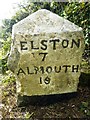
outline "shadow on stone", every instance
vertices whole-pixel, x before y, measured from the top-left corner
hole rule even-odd
[[[17,101],[18,107],[26,106],[30,105],[41,106],[47,106],[51,104],[55,104],[56,103],[64,101],[63,102],[70,100],[72,98],[76,97],[77,96],[77,92],[73,93],[61,94],[54,95],[50,95],[38,96],[18,96],[18,100]]]

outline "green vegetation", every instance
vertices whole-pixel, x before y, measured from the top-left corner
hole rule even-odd
[[[80,111],[87,115],[88,116],[90,116],[90,113],[89,102],[81,102],[80,109]]]

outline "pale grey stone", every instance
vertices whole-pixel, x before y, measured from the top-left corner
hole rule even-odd
[[[13,72],[14,72],[17,67],[20,56],[19,52],[18,52],[17,48],[12,47],[12,49],[8,58],[8,60],[7,64],[9,69]]]
[[[65,32],[80,31],[83,29],[79,27],[73,23],[67,20],[62,17],[60,17],[60,16],[49,11],[45,9],[41,9],[43,10],[39,10],[36,12],[27,17],[16,24],[14,25],[13,30],[14,31],[13,34],[25,34],[23,35],[31,34],[29,35],[44,33],[58,33]]]
[[[9,67],[15,74],[17,78],[17,93],[23,96],[24,95],[30,96],[37,95],[62,94],[63,93],[76,92],[78,84],[81,71],[80,70],[80,64],[82,59],[82,55],[84,48],[84,38],[82,30],[82,28],[67,20],[47,10],[43,9],[41,9],[22,20],[13,26],[12,38],[13,38],[10,55],[8,61]]]

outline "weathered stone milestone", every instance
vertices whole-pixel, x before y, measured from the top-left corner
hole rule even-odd
[[[13,26],[12,37],[13,38],[11,48],[10,54],[8,60],[8,66],[10,70],[14,72],[17,78],[17,93],[21,95],[33,96],[34,95],[40,95],[59,94],[72,92],[76,92],[79,80],[80,72],[80,64],[82,59],[82,55],[84,47],[84,38],[83,34],[82,29],[73,23],[49,11],[44,9],[41,9],[22,20]]]

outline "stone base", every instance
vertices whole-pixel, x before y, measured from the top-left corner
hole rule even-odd
[[[35,96],[22,96],[18,95],[17,99],[17,103],[18,107],[26,106],[31,105],[40,106],[44,106],[56,103],[63,101],[66,101],[72,98],[77,96],[77,92],[73,92],[75,93],[67,93],[63,94],[51,95]]]

